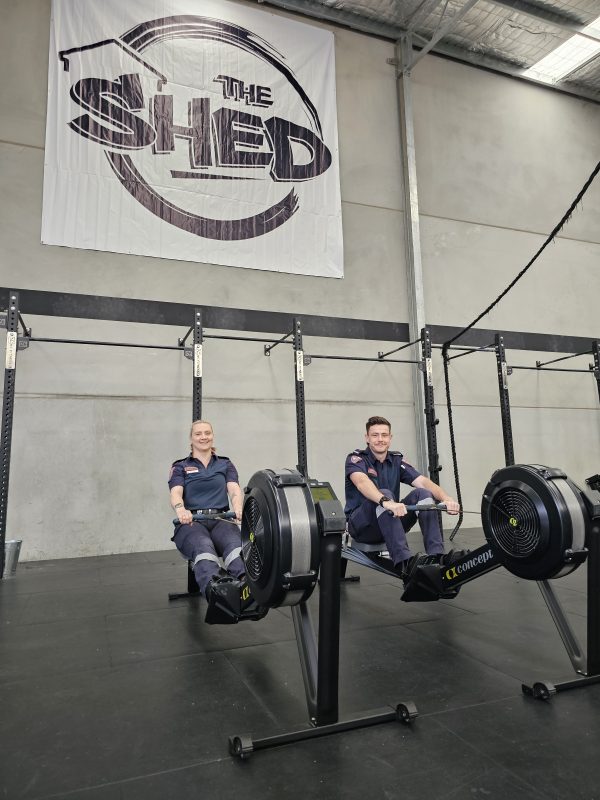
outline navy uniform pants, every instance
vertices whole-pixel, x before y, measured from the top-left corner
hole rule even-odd
[[[351,514],[348,519],[349,532],[357,541],[365,543],[375,543],[384,540],[393,563],[397,565],[411,557],[411,552],[407,542],[406,534],[418,521],[422,534],[426,552],[429,555],[444,553],[443,540],[437,513],[432,511],[421,512],[409,511],[404,517],[395,517],[372,501],[365,499]],[[427,490],[414,488],[401,502],[411,505],[422,503],[430,504],[434,496]],[[392,500],[393,496],[389,490],[383,489],[382,494]]]
[[[204,596],[209,582],[219,574],[220,564],[219,557],[223,559],[224,566],[230,574],[237,578],[245,574],[245,567],[241,557],[241,538],[239,528],[235,523],[222,520],[206,520],[201,522],[195,521],[190,524],[179,525],[172,539],[180,553],[188,560],[192,562],[193,572],[201,592]]]

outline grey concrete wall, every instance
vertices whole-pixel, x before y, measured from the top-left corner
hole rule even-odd
[[[0,285],[23,288],[403,322],[407,319],[403,238],[402,188],[395,77],[386,60],[393,56],[393,45],[343,30],[335,30],[338,118],[346,278],[339,281],[40,245],[40,228],[49,15],[49,0],[0,1],[5,23],[0,31],[0,67],[11,79],[0,92]],[[157,549],[168,546],[170,512],[165,479],[172,460],[185,454],[191,409],[191,364],[176,353],[35,343],[19,357],[7,535],[23,539],[23,560]],[[461,325],[469,322],[523,265],[556,222],[599,157],[600,110],[597,106],[429,56],[413,72],[427,320],[431,323]],[[244,483],[256,469],[296,464],[293,368],[290,347],[280,346],[266,359],[259,344],[209,341],[204,348],[204,415],[214,422],[219,450],[234,458]],[[341,489],[344,454],[361,443],[365,417],[381,412],[393,420],[396,446],[410,458],[416,449],[410,366],[315,360],[306,370],[309,472]],[[596,336],[592,299],[598,278],[593,269],[600,253],[600,186],[595,186],[559,241],[505,303],[485,321],[485,327]],[[591,377],[515,373],[511,382],[517,457],[564,466],[579,480],[598,469],[598,405]],[[479,355],[455,361],[453,387],[466,508],[477,508],[485,479],[503,461],[493,356]],[[31,317],[35,335],[173,344],[183,332],[166,326]],[[305,339],[307,352],[373,356],[390,343]],[[453,490],[438,358],[435,365],[443,483]],[[517,354],[522,363],[533,363],[538,354]]]

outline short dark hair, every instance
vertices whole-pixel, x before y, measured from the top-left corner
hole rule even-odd
[[[385,418],[381,416],[372,416],[367,420],[366,425],[366,432],[368,433],[371,427],[377,425],[387,425],[391,432],[391,423]]]

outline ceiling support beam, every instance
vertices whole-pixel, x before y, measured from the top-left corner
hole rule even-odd
[[[456,24],[479,0],[466,0],[463,6],[442,24],[440,24],[432,37],[427,44],[418,51],[418,53],[412,55],[411,61],[409,63],[408,70],[412,69],[416,63],[435,47],[439,41],[445,37],[448,33]]]

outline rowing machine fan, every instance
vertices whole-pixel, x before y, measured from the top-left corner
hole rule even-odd
[[[242,557],[245,563],[247,579],[253,596],[259,606],[271,608],[286,605],[295,605],[308,599],[316,585],[320,559],[320,537],[315,507],[307,482],[300,473],[294,470],[261,470],[253,475],[246,487],[241,527],[242,547]]]
[[[585,560],[587,553],[585,546],[591,521],[581,490],[560,470],[539,465],[514,465],[496,471],[486,487],[482,500],[482,524],[486,538],[496,557],[512,574],[526,579],[539,580],[561,577],[573,571]]]

